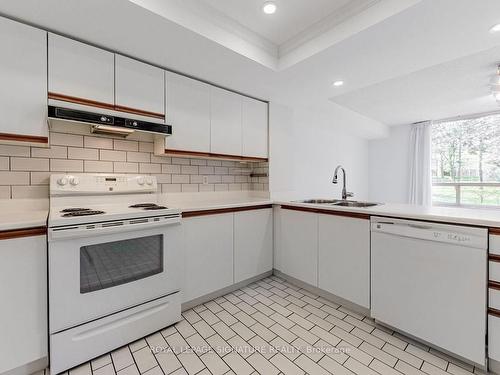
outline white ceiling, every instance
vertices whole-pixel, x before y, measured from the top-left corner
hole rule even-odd
[[[265,0],[200,0],[223,13],[227,16],[232,18],[244,26],[272,42],[276,45],[280,45],[297,35],[329,15],[346,6],[352,5],[356,2],[350,0],[274,0],[278,7],[276,13],[272,15],[267,15],[262,12],[262,6]],[[371,0],[364,0],[364,2],[374,2]]]
[[[337,123],[340,109],[346,114],[353,111],[372,119],[358,134],[367,137],[380,136],[383,124],[407,123],[427,118],[437,118],[453,113],[475,112],[500,108],[488,97],[487,84],[490,69],[500,61],[500,34],[492,35],[488,31],[491,26],[500,22],[500,0],[481,0],[481,6],[470,0],[423,0],[390,16],[382,5],[394,9],[394,1],[403,3],[407,0],[384,0],[335,27],[319,35],[282,56],[270,52],[274,43],[227,16],[202,0],[85,0],[0,0],[0,13],[48,29],[220,85],[250,95],[294,107],[306,107],[330,117]],[[169,4],[173,21],[156,12],[135,3],[157,1],[157,6]],[[257,60],[266,58],[271,66],[279,56],[280,65],[287,59],[294,62],[275,70]],[[330,83],[341,78],[346,84],[340,88],[333,88]],[[206,17],[208,8],[214,14],[215,23]],[[337,39],[331,37],[332,30],[336,33]],[[225,28],[219,27],[222,18]],[[301,58],[292,59],[295,53]],[[325,44],[318,43],[325,37]]]

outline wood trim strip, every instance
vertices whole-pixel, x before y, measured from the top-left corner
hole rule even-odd
[[[0,133],[0,140],[12,141],[21,142],[37,143],[46,144],[49,142],[48,137],[39,136],[27,135],[16,134],[6,133]]]
[[[492,308],[489,308],[488,311],[489,314],[498,318],[500,318],[500,310]]]
[[[113,104],[96,101],[88,99],[71,96],[52,92],[48,92],[48,98],[51,99],[69,102],[77,104],[85,105],[90,106],[111,110],[115,110],[115,106]]]
[[[500,282],[493,281],[489,281],[488,286],[489,288],[497,290],[500,290]]]
[[[88,99],[71,96],[70,95],[60,94],[52,92],[48,92],[48,98],[50,99],[63,101],[78,104],[90,106],[105,109],[119,111],[133,114],[161,119],[165,119],[165,114],[162,114],[129,107],[111,104],[109,103],[101,102]]]
[[[272,208],[272,204],[262,204],[264,205],[259,205],[245,206],[229,208],[204,210],[192,211],[183,212],[182,215],[183,218],[212,215],[228,213],[255,210]]]
[[[233,155],[227,154],[221,154],[205,152],[190,151],[180,150],[166,149],[164,153],[168,155],[191,156],[193,157],[212,158],[229,159],[242,161],[257,162],[267,162],[268,158],[253,157]]]
[[[119,105],[115,105],[115,110],[143,116],[155,118],[160,119],[165,119],[165,114],[148,111]]]
[[[489,234],[492,235],[496,235],[500,236],[500,228],[489,228]]]
[[[316,213],[330,215],[338,216],[355,218],[369,220],[371,215],[361,213],[344,211],[340,211],[334,210],[324,209],[309,207],[293,206],[285,205],[281,205],[281,208],[289,210],[301,211],[306,212]]]
[[[493,262],[500,262],[500,255],[493,254],[489,254],[489,260]]]
[[[45,235],[47,232],[47,228],[45,227],[35,227],[33,228],[18,229],[12,230],[0,231],[0,240],[3,240],[17,238],[37,236],[41,235]]]

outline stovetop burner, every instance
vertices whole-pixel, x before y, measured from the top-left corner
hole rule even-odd
[[[61,216],[66,217],[71,217],[86,216],[103,214],[106,212],[98,210],[92,210],[86,209],[84,210],[78,211],[74,211],[66,213]]]
[[[154,207],[158,205],[154,203],[138,203],[140,204],[135,204],[128,207],[131,208],[141,208]]]
[[[83,211],[90,211],[90,209],[88,208],[67,208],[62,210],[59,212],[64,213],[78,212]]]
[[[156,206],[150,206],[142,208],[145,210],[154,210],[167,209],[167,207],[166,206],[162,206],[154,205]]]

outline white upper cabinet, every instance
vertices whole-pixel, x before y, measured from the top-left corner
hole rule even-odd
[[[145,112],[144,115],[151,115],[155,117],[165,116],[165,85],[164,70],[154,66],[146,64],[136,60],[116,54],[115,57],[115,88],[116,90],[115,103],[117,110],[135,110],[139,112]]]
[[[114,54],[110,52],[63,37],[49,33],[48,47],[49,59],[48,73],[49,89],[49,93],[69,96],[81,99],[91,100],[109,105],[114,105]]]
[[[366,308],[370,308],[370,220],[362,219],[331,215],[323,215],[319,214],[319,288]]]
[[[273,266],[273,217],[272,208],[266,208],[264,209],[252,210],[234,213],[234,273],[235,283],[257,276],[272,270]]]
[[[251,157],[268,158],[268,104],[248,97],[243,97],[242,102],[242,156]]]
[[[47,32],[4,18],[0,18],[0,110],[2,114],[0,122],[0,133],[44,137],[48,137],[48,128],[46,120],[47,108]]]
[[[242,96],[213,86],[211,88],[211,153],[237,156],[241,156],[242,152]]]
[[[167,72],[166,77],[167,96],[166,97],[166,120],[173,128],[173,135],[166,139],[166,149],[171,150],[176,150],[200,152],[210,152],[210,86],[204,83],[173,73]]]

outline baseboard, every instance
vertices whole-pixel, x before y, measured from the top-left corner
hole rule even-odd
[[[43,370],[48,367],[48,357],[43,357],[39,359],[13,369],[7,371],[0,374],[1,375],[30,375]]]
[[[272,275],[274,271],[269,271],[253,277],[231,285],[227,287],[208,294],[202,296],[189,301],[182,303],[181,310],[183,311],[188,310],[194,307],[207,302],[234,291],[242,288],[252,283],[260,280]]]
[[[366,308],[346,300],[340,297],[314,286],[299,280],[280,271],[275,269],[273,270],[273,274],[284,279],[297,286],[309,291],[337,304],[344,306],[353,311],[359,313],[363,315],[370,316],[370,310]]]
[[[489,372],[492,373],[499,375],[500,375],[500,362],[492,359],[489,359],[488,362]]]

